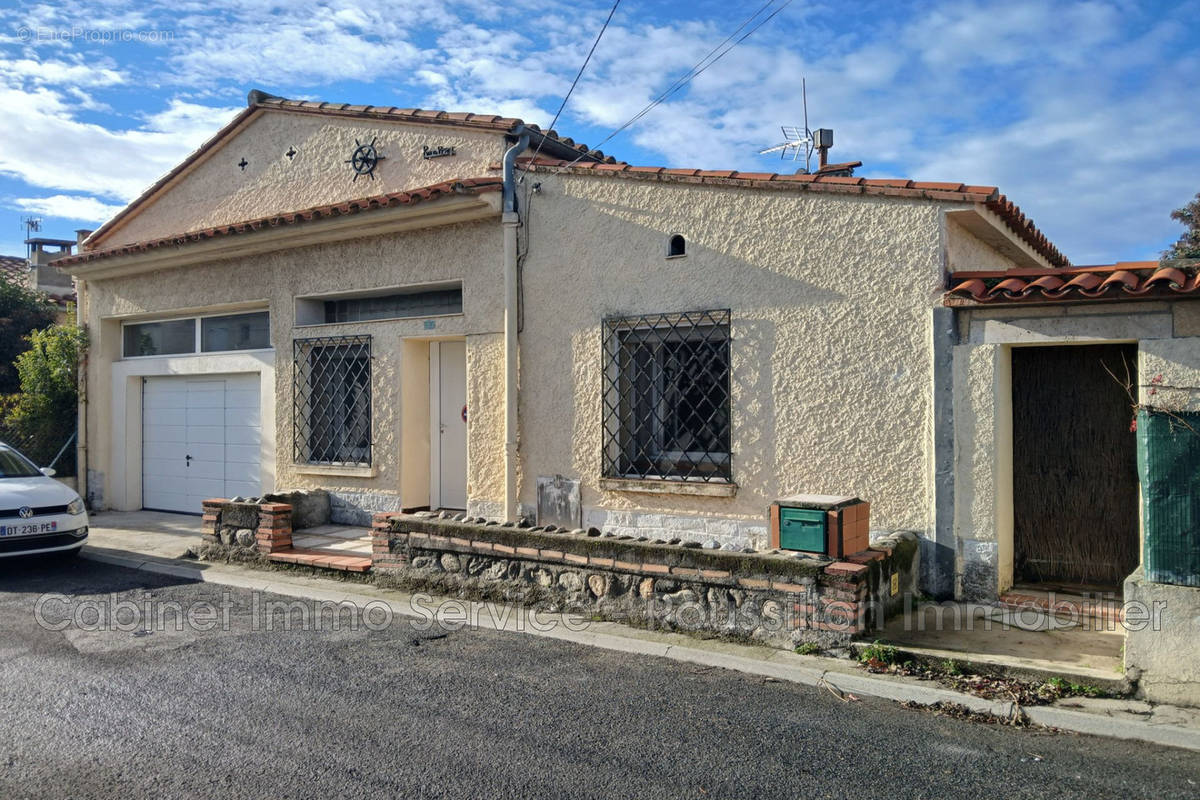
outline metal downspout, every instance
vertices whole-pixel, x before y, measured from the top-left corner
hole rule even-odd
[[[516,199],[515,158],[528,147],[530,135],[522,124],[510,132],[518,139],[505,153],[503,159],[503,201],[502,218],[504,257],[504,293],[505,303],[504,326],[505,356],[505,465],[504,516],[506,521],[516,521],[518,516],[517,475],[518,401],[518,290],[517,261],[519,216]]]

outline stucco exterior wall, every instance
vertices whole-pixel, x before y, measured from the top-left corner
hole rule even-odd
[[[529,254],[524,266],[524,325],[521,341],[521,428],[520,501],[534,505],[536,476],[560,474],[580,480],[585,516],[599,509],[630,525],[680,527],[689,519],[737,520],[765,527],[768,504],[779,496],[801,492],[855,494],[872,502],[871,528],[928,530],[927,446],[931,433],[931,361],[930,310],[941,291],[940,207],[935,203],[538,174],[542,187],[529,208]],[[605,316],[732,308],[733,478],[740,488],[733,498],[602,490],[601,321]],[[687,256],[666,259],[666,240],[673,233],[687,237]],[[629,519],[635,510],[653,519]]]
[[[963,346],[954,347],[955,496],[956,596],[967,599],[991,598],[1002,590],[1001,583],[1010,584],[1013,560],[1012,535],[1011,359],[1007,348],[1001,345]]]
[[[1007,270],[1018,266],[1014,260],[1004,255],[959,224],[951,219],[946,219],[946,253],[947,263],[949,271],[970,270]]]
[[[353,500],[362,511],[400,509],[405,463],[412,481],[403,495],[428,499],[428,339],[465,337],[474,393],[469,402],[481,405],[494,385],[502,385],[504,367],[491,351],[503,318],[502,295],[495,290],[502,277],[501,231],[494,219],[290,250],[127,277],[87,282],[86,320],[92,335],[88,402],[89,459],[101,507],[136,508],[134,494],[114,498],[107,489],[114,468],[111,430],[112,364],[121,358],[121,320],[171,317],[227,309],[268,306],[271,314],[271,337],[275,352],[274,377],[276,488],[327,488]],[[369,333],[373,338],[372,407],[375,444],[371,474],[327,474],[299,469],[293,463],[292,388],[292,340],[296,338]],[[436,318],[431,330],[422,319],[294,326],[295,296],[420,284],[448,280],[462,280],[464,314]],[[469,452],[481,453],[503,449],[503,435],[485,418],[468,426]],[[419,422],[408,451],[402,452],[401,425],[406,420]],[[493,487],[478,491],[499,495]]]
[[[104,247],[139,241],[348,200],[432,185],[443,181],[492,175],[488,168],[502,157],[505,146],[503,135],[442,126],[426,126],[394,122],[346,119],[265,109],[196,164],[139,211],[93,246]],[[367,143],[374,139],[382,159],[373,178],[355,177],[349,160],[357,142]],[[421,156],[424,145],[455,147],[456,155],[428,160]],[[290,147],[296,150],[292,159],[285,156]],[[248,163],[244,170],[237,165],[243,158]]]
[[[1141,342],[1139,348],[1139,402],[1171,411],[1200,411],[1200,337],[1185,337]]]

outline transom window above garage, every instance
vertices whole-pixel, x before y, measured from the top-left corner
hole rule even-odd
[[[264,349],[271,348],[269,312],[265,311],[201,316],[178,319],[125,323],[123,327],[123,357],[127,358],[204,353],[214,353]]]
[[[310,325],[378,321],[456,315],[463,314],[463,294],[461,282],[455,281],[308,297],[296,298],[296,323],[301,326]]]

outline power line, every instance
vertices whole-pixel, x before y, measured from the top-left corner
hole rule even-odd
[[[710,51],[687,72],[633,117],[611,133],[596,145],[594,149],[598,149],[626,129],[641,119],[647,114],[697,77],[786,8],[794,0],[787,0],[751,28],[744,34],[723,50],[720,50],[777,0],[769,0],[757,10],[724,40]],[[569,164],[578,163],[584,156],[582,154]]]
[[[622,0],[615,0],[605,21],[570,87],[546,131],[547,135],[553,129],[584,72],[589,64],[590,60]],[[544,135],[534,153],[533,158],[536,159],[546,140]]]

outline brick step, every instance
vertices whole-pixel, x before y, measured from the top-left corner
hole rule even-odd
[[[1021,610],[1032,609],[1048,615],[1065,616],[1115,622],[1121,622],[1123,618],[1123,605],[1120,600],[1091,598],[1074,595],[1043,592],[1009,592],[999,597],[999,606],[1012,610]]]
[[[371,556],[349,555],[342,551],[327,549],[301,548],[293,548],[268,554],[269,560],[285,563],[289,563],[320,568],[362,573],[370,572],[372,561]]]

